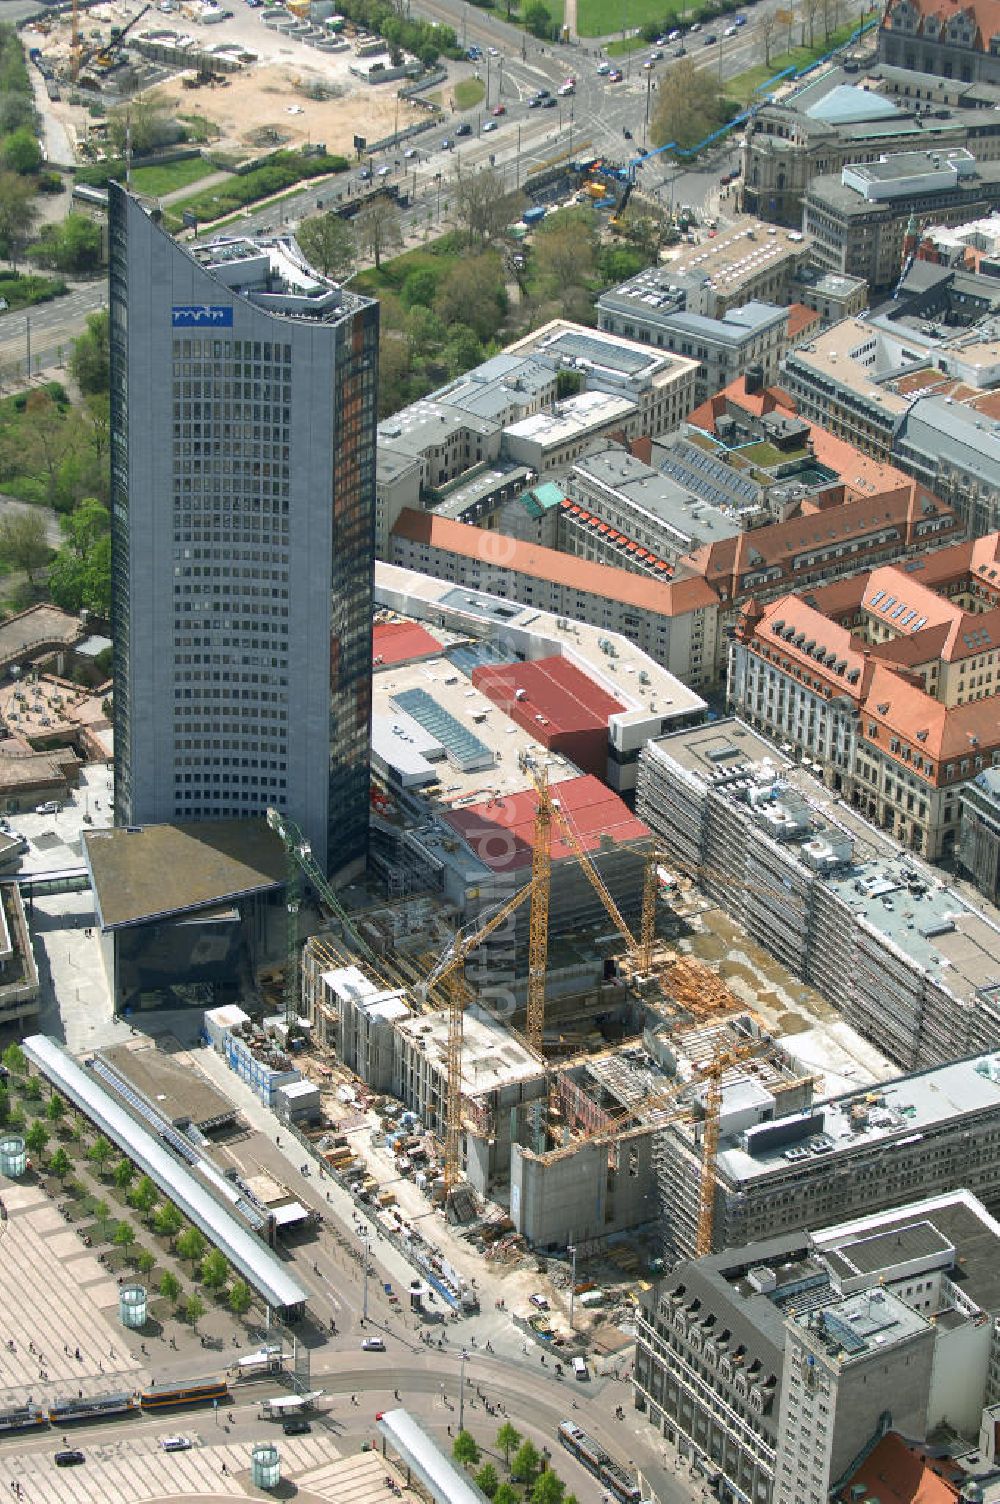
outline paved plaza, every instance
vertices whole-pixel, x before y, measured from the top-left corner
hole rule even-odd
[[[118,1317],[119,1285],[66,1222],[39,1185],[5,1183],[2,1191],[8,1219],[0,1225],[0,1402],[6,1409],[27,1402],[29,1395],[37,1402],[75,1396],[81,1388],[85,1395],[139,1388],[142,1366],[129,1353]]]

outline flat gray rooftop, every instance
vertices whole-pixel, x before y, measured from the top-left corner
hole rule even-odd
[[[694,537],[702,544],[736,535],[741,531],[736,509],[715,507],[696,497],[675,480],[630,455],[619,445],[581,457],[574,465],[573,472],[584,480],[592,480],[597,488],[608,487],[676,534],[678,544],[685,546]],[[587,492],[587,502],[600,493],[592,489]],[[595,499],[592,504],[600,512],[600,501]]]
[[[186,824],[164,824],[83,832],[83,848],[95,895],[101,928],[110,931],[195,911],[282,886],[286,878],[286,858],[282,842],[262,818],[244,820],[194,822]]]
[[[237,1115],[234,1103],[215,1087],[195,1068],[190,1054],[178,1046],[171,1051],[161,1039],[156,1043],[140,1038],[102,1049],[99,1053],[118,1073],[126,1078],[146,1100],[175,1125],[191,1123],[203,1131],[230,1121]]]

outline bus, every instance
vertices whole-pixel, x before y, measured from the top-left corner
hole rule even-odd
[[[204,1380],[167,1384],[160,1386],[153,1385],[140,1393],[140,1405],[144,1411],[219,1401],[228,1397],[228,1388],[225,1378],[213,1378]]]
[[[567,1420],[559,1424],[557,1433],[558,1440],[589,1471],[623,1504],[637,1504],[641,1497],[641,1492],[629,1473],[609,1456],[603,1447],[573,1422]]]
[[[107,1395],[57,1400],[48,1409],[48,1418],[52,1425],[57,1426],[84,1420],[102,1419],[136,1412],[138,1408],[133,1394],[124,1392]]]

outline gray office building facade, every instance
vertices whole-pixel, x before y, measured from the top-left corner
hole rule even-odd
[[[188,249],[163,232],[134,197],[112,184],[109,211],[111,350],[112,582],[116,820],[120,825],[248,817],[276,807],[302,825],[319,863],[334,877],[359,873],[366,861],[370,775],[371,653],[379,305],[328,281],[308,265],[293,239],[231,237]]]

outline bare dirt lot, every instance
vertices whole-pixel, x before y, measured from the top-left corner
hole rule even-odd
[[[374,142],[427,116],[409,103],[397,99],[394,86],[372,87],[355,80],[331,82],[329,72],[309,69],[297,63],[275,63],[232,75],[228,86],[187,90],[176,80],[160,85],[156,91],[170,110],[179,114],[196,112],[213,123],[220,133],[217,147],[238,152],[249,147],[300,146],[321,141],[329,152],[351,156],[356,132]],[[312,92],[316,87],[336,97],[314,98]]]

